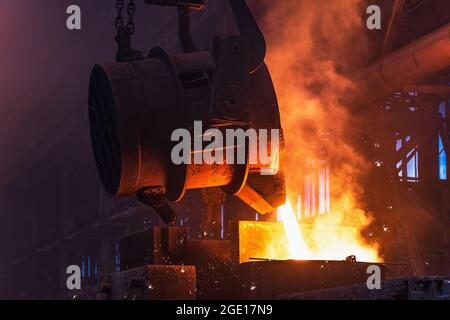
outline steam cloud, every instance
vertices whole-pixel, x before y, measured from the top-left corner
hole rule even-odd
[[[268,46],[266,61],[270,69],[277,91],[286,143],[286,167],[288,192],[293,201],[305,184],[305,177],[314,172],[325,163],[330,164],[330,214],[320,217],[320,224],[337,226],[342,225],[357,227],[358,233],[371,223],[369,215],[363,210],[362,191],[358,181],[364,173],[367,164],[349,142],[349,138],[357,134],[348,109],[341,101],[345,92],[353,86],[348,75],[362,65],[368,55],[368,44],[364,30],[363,11],[360,0],[285,0],[281,1],[263,0],[254,0],[249,2],[257,16],[266,38]],[[324,234],[318,231],[309,244],[319,251],[325,252],[332,248],[324,246],[323,242],[331,241],[342,246],[369,246],[360,236],[351,241],[356,243],[339,243],[342,235],[330,235],[330,239],[324,239]],[[372,250],[377,251],[374,245],[369,245]]]

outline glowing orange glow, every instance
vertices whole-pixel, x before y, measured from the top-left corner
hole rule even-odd
[[[288,203],[278,209],[283,222],[240,221],[239,226],[240,262],[247,262],[253,259],[292,260],[332,260],[341,261],[352,255],[356,256],[358,261],[369,262],[383,262],[382,258],[379,254],[379,249],[377,245],[368,243],[361,237],[358,227],[339,226],[340,221],[339,212],[335,217],[331,214],[323,219],[314,223],[300,223],[296,220],[293,208]]]
[[[277,92],[286,147],[284,169],[289,201],[278,210],[282,223],[243,223],[241,227],[241,261],[250,258],[334,260],[342,260],[351,255],[355,255],[358,261],[382,262],[378,244],[363,238],[362,233],[373,222],[370,213],[366,211],[360,180],[367,171],[368,164],[353,146],[352,137],[358,137],[358,119],[353,119],[348,107],[342,104],[342,98],[353,85],[347,76],[364,64],[368,54],[368,47],[361,15],[361,0],[324,0],[310,1],[288,0],[280,1],[262,0],[251,2],[263,14],[260,18],[260,24],[266,36],[268,47],[267,61]],[[297,213],[291,205],[300,193],[302,207]],[[317,175],[322,170],[326,170],[327,177]],[[303,219],[298,222],[300,215]]]
[[[355,255],[358,261],[373,262],[381,262],[382,258],[379,256],[377,244],[368,244],[360,234],[360,229],[371,221],[367,217],[357,222],[354,227],[345,227],[341,226],[345,215],[341,212],[335,212],[320,217],[314,224],[307,224],[301,227],[295,219],[294,211],[289,202],[278,210],[282,216],[292,218],[282,220],[288,241],[290,254],[289,259],[312,260],[344,260],[347,256]],[[360,211],[360,215],[365,217],[364,213]]]
[[[284,228],[287,239],[290,255],[291,259],[301,260],[306,258],[308,254],[305,242],[302,235],[299,224],[297,222],[295,214],[289,200],[287,200],[286,204],[278,209],[279,215],[283,223]]]

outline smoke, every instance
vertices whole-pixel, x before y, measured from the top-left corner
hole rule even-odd
[[[268,48],[266,61],[269,67],[277,91],[286,143],[286,174],[288,192],[292,200],[303,189],[306,177],[320,169],[326,163],[330,164],[330,210],[332,214],[321,217],[322,223],[330,225],[347,225],[357,227],[359,232],[371,223],[371,218],[365,213],[361,187],[358,182],[366,170],[366,163],[349,141],[358,134],[347,107],[341,103],[343,96],[353,85],[347,76],[363,65],[368,56],[368,42],[364,31],[363,10],[360,0],[285,0],[281,1],[261,0],[250,1],[266,37]]]

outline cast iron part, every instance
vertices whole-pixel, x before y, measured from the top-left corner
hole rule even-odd
[[[208,128],[229,129],[278,129],[282,133],[276,94],[267,68],[264,63],[265,47],[264,39],[245,2],[230,0],[241,34],[213,40],[212,51],[198,51],[171,56],[161,48],[153,48],[146,59],[107,64],[97,65],[92,70],[89,89],[89,113],[92,142],[99,175],[106,190],[116,196],[137,195],[139,200],[154,207],[168,224],[176,220],[165,199],[176,202],[182,199],[187,190],[214,187],[220,187],[228,194],[237,196],[261,214],[269,213],[285,202],[286,196],[283,170],[283,140],[280,147],[280,170],[272,175],[261,175],[268,165],[256,164],[223,164],[203,165],[189,164],[175,165],[171,160],[171,152],[176,143],[171,141],[172,133],[177,129],[191,130],[195,121],[202,121],[205,132]],[[160,191],[153,195],[155,187]]]
[[[332,288],[344,286],[352,284],[364,283],[367,289],[366,283],[368,278],[367,270],[369,266],[376,265],[380,267],[381,273],[381,280],[385,279],[388,270],[383,264],[363,262],[331,261],[307,261],[288,260],[284,261],[263,261],[243,263],[238,268],[238,276],[239,278],[237,287],[239,299],[248,300],[268,300],[279,299],[283,296],[295,293],[305,292],[315,290]]]
[[[150,4],[157,5],[170,6],[174,6],[178,7],[179,32],[179,36],[181,44],[185,53],[189,53],[198,51],[190,32],[190,10],[200,10],[204,8],[205,4],[204,0],[189,1],[163,0],[145,0],[145,3]]]
[[[177,217],[175,213],[166,201],[165,194],[165,187],[153,187],[151,188],[146,188],[141,190],[137,193],[137,197],[139,201],[152,207],[159,215],[164,222],[169,225],[176,223]]]
[[[139,60],[144,58],[141,52],[132,48],[131,43],[131,37],[132,35],[129,30],[125,27],[121,27],[118,32],[117,39],[118,47],[118,51],[116,55],[116,61],[121,62],[128,61]]]

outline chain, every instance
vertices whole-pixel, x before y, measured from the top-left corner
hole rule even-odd
[[[123,11],[125,7],[125,0],[116,0],[116,4],[117,16],[115,20],[115,27],[117,31],[117,35],[116,35],[115,39],[118,43],[119,39],[119,35],[120,31],[124,26],[124,20],[122,16]],[[134,0],[129,0],[127,7],[127,12],[129,20],[126,26],[128,30],[130,35],[133,35],[135,32],[135,28],[134,17],[136,10],[136,6]]]
[[[131,36],[135,34],[135,29],[134,16],[136,12],[136,6],[134,0],[129,0],[126,8],[126,12],[128,16],[128,21],[126,25],[124,19],[122,15],[125,8],[125,0],[116,0],[117,16],[115,20],[115,25],[117,33],[115,39],[118,45],[118,48],[116,56],[116,61],[120,62],[125,61],[131,61],[145,58],[144,57],[141,51],[136,50],[131,47]]]
[[[136,6],[134,2],[134,0],[129,0],[128,6],[127,7],[127,11],[129,19],[129,21],[127,25],[128,30],[129,28],[130,35],[133,35],[135,32],[135,28],[134,17],[136,10]]]
[[[115,27],[117,31],[117,35],[116,35],[115,39],[118,43],[119,39],[119,34],[121,27],[122,29],[124,25],[124,21],[122,16],[122,12],[124,8],[124,0],[116,0],[116,4],[117,16],[115,20]]]

